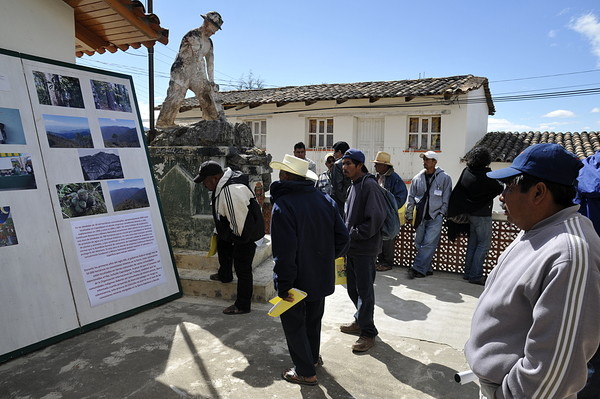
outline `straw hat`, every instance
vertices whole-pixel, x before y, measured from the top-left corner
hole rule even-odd
[[[282,162],[276,161],[270,162],[270,167],[274,169],[282,170],[287,172],[307,178],[314,181],[318,181],[318,176],[313,172],[308,169],[309,165],[308,161],[298,158],[286,153]]]
[[[384,164],[390,166],[394,166],[391,162],[391,157],[389,153],[381,151],[379,151],[376,156],[376,159],[372,161],[373,163]]]

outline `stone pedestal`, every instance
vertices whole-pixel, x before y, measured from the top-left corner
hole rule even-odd
[[[250,128],[244,124],[233,124],[218,121],[202,121],[190,126],[179,126],[160,131],[149,147],[149,155],[158,187],[162,209],[166,220],[171,246],[175,249],[207,251],[210,237],[214,229],[214,223],[212,217],[209,193],[202,184],[195,184],[192,179],[197,175],[199,167],[204,161],[213,160],[225,167],[240,170],[249,176],[250,185],[261,203],[270,184],[271,169],[269,167],[270,157],[262,150],[255,148]]]

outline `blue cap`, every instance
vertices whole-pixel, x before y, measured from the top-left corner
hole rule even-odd
[[[351,148],[346,151],[342,157],[342,159],[344,159],[349,158],[364,164],[365,162],[365,156],[363,152],[357,149]]]
[[[559,145],[550,143],[532,145],[527,148],[513,160],[512,164],[508,167],[487,173],[487,176],[494,179],[504,179],[524,173],[534,176],[547,181],[569,186],[574,184],[579,174],[579,170],[583,165],[581,161],[573,154],[569,152]]]

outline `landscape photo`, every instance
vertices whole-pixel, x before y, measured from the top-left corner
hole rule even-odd
[[[17,109],[0,107],[0,144],[26,144],[25,136],[19,110]]]
[[[69,116],[51,115],[43,114],[43,118],[49,144],[50,148],[93,148],[93,142],[87,118]]]
[[[107,213],[107,208],[100,182],[95,183],[81,183],[59,184],[56,185],[57,192],[63,218],[71,218],[84,216],[88,216]]]
[[[85,108],[81,89],[79,78],[60,75],[38,71],[33,71],[34,81],[39,103],[43,105],[47,105],[76,108]]]
[[[80,162],[84,178],[85,181],[94,180],[117,179],[123,179],[124,177],[123,171],[120,158],[118,154],[118,150],[110,149],[81,149],[78,150]]]
[[[94,80],[90,80],[95,105],[96,109],[117,111],[126,112],[132,112],[132,108],[128,91],[125,85],[102,81]]]
[[[9,206],[2,206],[0,209],[0,247],[10,246],[18,244],[18,241],[14,224],[11,214]]]
[[[17,190],[36,189],[37,187],[31,156],[29,153],[4,153],[0,152],[0,191],[5,190]]]
[[[114,211],[120,211],[148,207],[150,206],[146,190],[143,179],[127,179],[123,180],[109,181],[107,182]]]
[[[100,118],[98,119],[105,147],[109,147],[113,148],[118,147],[140,147],[140,143],[135,121],[131,120],[123,119]]]

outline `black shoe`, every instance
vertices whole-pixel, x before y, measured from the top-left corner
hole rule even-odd
[[[219,281],[223,283],[228,283],[232,281],[233,280],[225,281],[220,278],[218,273],[214,273],[216,274],[212,274],[209,276],[210,280],[217,281]]]
[[[408,278],[411,279],[418,278],[422,278],[426,276],[412,268],[409,268],[408,273]]]
[[[427,271],[426,274],[428,276],[432,276],[434,274],[433,271]]]
[[[486,279],[484,278],[480,278],[482,279],[474,280],[469,280],[469,283],[474,284],[480,285],[483,286],[485,285]]]

